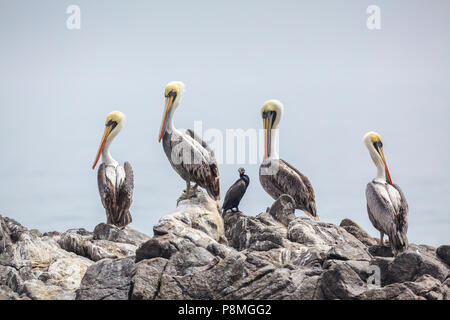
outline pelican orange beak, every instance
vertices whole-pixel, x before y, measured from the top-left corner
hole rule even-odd
[[[167,129],[167,124],[170,117],[170,115],[175,97],[172,95],[168,95],[170,96],[166,96],[166,101],[161,125],[159,135],[158,142],[160,142],[163,136]]]
[[[107,140],[113,129],[113,126],[109,125],[107,125],[104,132],[96,157],[93,165],[92,168],[94,170],[98,162],[102,151]]]
[[[385,167],[386,177],[387,182],[392,185],[392,182],[390,174],[385,157],[382,146],[378,146],[377,149],[378,153],[379,153],[384,166]]]

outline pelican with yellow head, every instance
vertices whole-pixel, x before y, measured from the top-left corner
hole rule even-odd
[[[304,211],[307,215],[316,220],[320,220],[316,208],[314,191],[309,179],[294,167],[279,157],[278,152],[277,128],[282,117],[284,108],[282,103],[277,100],[268,100],[263,105],[261,109],[261,116],[263,121],[264,133],[264,159],[260,167],[259,174],[260,182],[265,191],[275,200],[284,194],[291,196],[295,202],[295,208]]]
[[[195,197],[197,193],[198,186],[204,188],[211,197],[216,200],[220,200],[219,170],[214,153],[208,145],[197,135],[190,128],[184,133],[174,127],[173,120],[174,114],[180,103],[185,87],[183,83],[178,81],[174,81],[167,84],[165,88],[165,103],[160,130],[158,137],[158,142],[162,142],[164,151],[172,167],[186,183],[186,189],[181,198],[184,199]],[[191,182],[196,183],[191,187]]]
[[[408,240],[406,235],[408,227],[408,215],[409,209],[404,195],[399,186],[393,183],[391,177],[383,149],[382,137],[377,132],[369,132],[364,136],[363,141],[369,151],[371,158],[377,169],[377,173],[375,177],[366,187],[366,193],[367,207],[369,218],[374,227],[380,232],[380,245],[384,244],[383,239],[385,233],[389,238],[389,243],[392,250],[396,254],[407,249],[408,245]]]
[[[106,212],[107,219],[107,223],[122,228],[131,223],[132,219],[129,211],[132,201],[132,197],[134,186],[134,179],[132,167],[129,162],[125,162],[123,167],[110,155],[110,146],[113,140],[122,129],[125,119],[125,115],[119,111],[113,111],[106,116],[105,129],[100,144],[92,169],[94,170],[101,156],[102,162],[98,170],[98,186],[101,200]]]

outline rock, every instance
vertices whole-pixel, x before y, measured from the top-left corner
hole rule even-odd
[[[369,268],[371,265],[369,261],[349,260],[341,261],[343,260],[328,260],[323,264],[323,269],[330,270],[334,268],[337,264],[344,265],[346,269],[348,267],[352,269],[364,283],[365,283],[369,275]]]
[[[229,244],[234,248],[238,250],[242,250],[250,248],[254,250],[265,251],[275,248],[281,248],[283,239],[286,234],[286,227],[266,213],[260,215],[256,217],[248,217],[241,213],[240,212],[227,214],[225,218],[226,232],[226,236]]]
[[[291,221],[295,219],[295,200],[290,196],[285,194],[280,196],[272,205],[268,212],[277,220],[279,221],[287,227]]]
[[[353,299],[367,290],[365,283],[361,279],[359,275],[353,269],[353,268],[346,264],[339,263],[334,265],[323,273],[320,282],[322,291],[326,299]]]
[[[95,262],[106,258],[115,259],[129,257],[133,260],[137,248],[135,244],[139,244],[149,239],[149,237],[128,227],[123,230],[115,230],[105,225],[97,228],[97,235],[84,229],[71,229],[63,233],[55,232],[50,232],[42,234],[36,230],[29,230],[21,225],[15,220],[0,216],[0,286],[7,287],[15,294],[4,293],[4,297],[9,297],[39,299],[75,299],[77,290],[86,271]]]
[[[21,293],[23,292],[23,281],[18,271],[12,267],[0,265],[0,285],[5,286],[9,288],[14,292]]]
[[[373,245],[369,247],[369,252],[372,256],[387,257],[394,257],[394,255],[390,247],[386,246],[377,245]]]
[[[384,287],[375,289],[371,289],[359,295],[357,298],[361,300],[420,300],[421,298],[417,296],[407,287],[403,284],[397,283],[396,284],[392,284]]]
[[[340,224],[340,227],[344,228],[345,230],[351,234],[356,238],[367,246],[371,246],[377,244],[377,241],[373,238],[364,230],[356,223],[349,219],[343,219]]]
[[[288,240],[302,244],[307,246],[311,246],[323,252],[326,252],[328,259],[353,260],[365,260],[369,261],[371,259],[364,244],[344,229],[328,223],[314,221],[308,218],[301,217],[303,218],[297,218],[290,223],[288,227],[288,232],[287,236]]]
[[[132,284],[132,290],[131,299],[136,300],[154,300],[158,296],[160,288],[161,280],[161,276],[164,272],[167,264],[167,259],[161,258],[156,258],[154,259],[149,259],[136,264],[135,267],[134,274],[131,280]]]
[[[0,214],[0,236],[3,241],[3,246],[0,246],[0,248],[3,247],[3,250],[9,244],[16,242],[20,239],[21,234],[27,231],[27,229],[21,225],[21,224],[16,221],[12,219],[7,217],[2,217]]]
[[[422,275],[428,274],[442,282],[448,277],[449,269],[436,255],[434,248],[423,246],[419,246],[411,244],[408,250],[396,256],[394,260],[390,264],[387,271],[387,278],[389,283],[403,282],[408,281],[414,281]]]
[[[0,254],[0,285],[5,285],[19,295],[24,295],[32,299],[74,299],[75,291],[79,286],[85,271],[93,262],[88,259],[62,249],[53,237],[45,236],[35,230],[28,230],[13,219],[0,217],[1,232],[4,243],[3,249]]]
[[[450,266],[450,245],[443,245],[439,247],[438,247],[436,251],[437,255],[448,265]]]
[[[131,279],[134,268],[134,258],[123,258],[114,260],[108,259],[104,259],[96,263],[89,267],[84,276],[80,286],[76,293],[76,300],[125,300],[129,298],[131,283]]]
[[[93,234],[93,240],[106,240],[111,242],[120,243],[130,244],[135,246],[139,246],[150,239],[150,237],[128,226],[122,229],[115,226],[103,223],[101,223],[95,227]]]
[[[94,261],[98,261],[105,258],[110,258],[110,259],[127,257],[135,255],[136,246],[132,244],[102,240],[94,240],[92,233],[80,233],[76,230],[69,230],[59,236],[58,244],[65,250],[90,259]]]
[[[34,300],[73,300],[75,296],[74,291],[70,290],[65,290],[60,286],[46,283],[40,280],[34,279],[25,282],[24,287],[24,293],[30,298]]]
[[[424,297],[429,300],[442,300],[445,294],[445,290],[442,286],[441,282],[434,278],[429,275],[423,275],[418,278],[415,282],[404,282],[403,284],[411,290],[415,295],[419,296]]]
[[[208,196],[200,192],[197,197],[187,200],[181,200],[178,205],[175,211],[163,217],[154,227],[154,235],[163,235],[169,233],[171,233],[181,238],[186,237],[195,241],[197,239],[202,240],[204,234],[213,240],[219,242],[224,235],[223,221],[221,217],[217,203]],[[187,233],[185,228],[189,228]]]
[[[7,286],[3,285],[0,285],[0,301],[3,300],[29,300],[29,298],[19,296],[18,294]]]
[[[345,218],[339,226],[329,223],[315,221],[307,217],[295,217],[289,196],[281,196],[267,211],[256,216],[248,216],[241,212],[231,212],[222,219],[216,202],[200,191],[195,198],[179,201],[175,211],[161,218],[154,228],[154,237],[149,237],[129,227],[122,229],[101,223],[91,232],[84,229],[71,229],[64,232],[50,232],[42,234],[36,230],[28,230],[12,219],[0,217],[0,299],[119,299],[151,300],[158,299],[237,299],[394,299],[433,300],[450,299],[450,282],[446,246],[436,249],[430,246],[410,244],[408,250],[394,257],[388,247],[381,246],[354,222]],[[381,283],[374,281],[379,274]]]
[[[370,262],[371,267],[372,266],[376,266],[381,269],[380,270],[381,284],[383,286],[390,284],[388,277],[389,273],[389,267],[392,262],[393,262],[394,258],[388,257],[374,257]]]
[[[450,278],[447,278],[442,285],[441,289],[442,289],[444,293],[443,295],[443,299],[446,300],[450,300]]]
[[[171,237],[165,235],[156,239],[152,239],[146,242],[142,245],[136,250],[136,262],[146,259],[150,259],[158,257],[162,257],[167,259],[171,257],[171,256],[178,251],[178,247],[176,243],[171,243],[170,239]]]

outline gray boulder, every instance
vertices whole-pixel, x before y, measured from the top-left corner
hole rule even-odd
[[[344,228],[345,230],[354,236],[363,243],[367,246],[371,246],[377,244],[377,240],[373,238],[363,229],[356,223],[349,219],[343,219],[340,224],[340,227]]]
[[[54,232],[41,234],[38,230],[28,230],[12,219],[0,218],[0,299],[115,299],[119,300],[196,299],[382,299],[439,300],[450,299],[450,284],[447,245],[436,249],[430,246],[410,244],[408,250],[395,256],[387,246],[382,246],[353,221],[344,218],[340,226],[313,220],[301,213],[296,217],[290,196],[281,196],[267,211],[254,216],[248,216],[241,212],[230,212],[222,219],[217,203],[202,192],[198,192],[195,198],[179,201],[175,210],[162,218],[154,227],[154,234],[151,238],[129,227],[122,229],[101,223],[91,232],[81,229],[72,229],[62,233]]]
[[[48,232],[43,234],[36,230],[29,230],[13,219],[0,216],[0,282],[2,298],[27,299],[48,299],[52,300],[61,299],[68,300],[76,298],[76,291],[80,288],[81,280],[90,266],[94,265],[94,261],[100,261],[105,258],[114,259],[129,257],[133,260],[138,245],[149,239],[149,237],[128,227],[120,230],[101,224],[96,233],[89,232],[83,229],[72,229],[63,233],[55,232]]]
[[[450,265],[450,245],[443,245],[439,247],[438,247],[436,251],[437,255],[448,265]]]
[[[134,258],[122,258],[113,260],[109,259],[104,259],[92,265],[86,272],[79,288],[76,293],[76,300],[127,300],[130,294],[131,278],[134,268]]]
[[[439,259],[434,248],[426,246],[413,244],[409,246],[408,250],[398,255],[389,265],[387,272],[387,280],[389,283],[393,283],[409,281],[416,281],[420,276],[429,275],[437,279],[442,282],[449,276],[449,267]]]

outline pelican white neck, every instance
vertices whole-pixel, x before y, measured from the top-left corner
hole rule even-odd
[[[167,126],[166,130],[168,133],[172,133],[172,131],[176,130],[173,123],[173,116],[175,112],[175,111],[178,107],[180,102],[181,96],[177,97],[176,97],[171,108],[170,108],[168,117],[167,122]]]
[[[275,160],[279,159],[279,129],[277,128],[271,130],[271,141],[270,145],[269,156],[265,158],[268,160]]]
[[[111,156],[110,151],[110,146],[112,142],[119,132],[121,131],[122,127],[122,123],[121,121],[111,133],[104,145],[102,152],[102,163],[116,167],[119,163]]]
[[[369,151],[370,156],[377,169],[377,173],[374,179],[375,182],[384,183],[382,184],[386,183],[386,172],[385,167],[378,152],[376,150],[374,146],[369,140],[365,140],[365,144]]]

